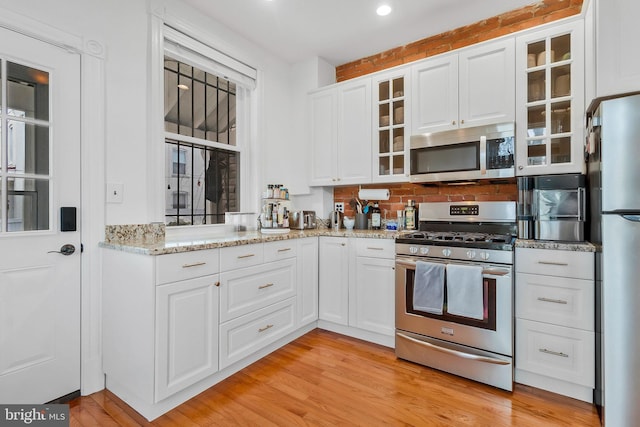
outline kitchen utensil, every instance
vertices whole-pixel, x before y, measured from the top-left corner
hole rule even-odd
[[[339,211],[335,210],[330,213],[330,219],[329,226],[334,230],[339,230],[341,227],[343,219],[343,213]]]

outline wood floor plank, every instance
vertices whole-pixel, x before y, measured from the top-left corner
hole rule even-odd
[[[445,426],[527,427],[564,426],[599,427],[600,423],[594,407],[586,403],[518,384],[512,393],[396,358],[392,349],[322,330],[316,329],[214,386],[150,423],[108,390],[76,399],[70,404],[71,426],[111,425],[132,427],[139,426],[360,426]]]

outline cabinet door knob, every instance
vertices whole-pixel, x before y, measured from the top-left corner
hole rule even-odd
[[[519,165],[518,168],[519,170],[523,170],[524,167],[521,165]]]
[[[464,119],[462,119],[461,122],[461,124],[464,124]]]
[[[457,124],[456,123],[456,121],[454,120],[450,123],[453,125]]]
[[[221,284],[218,280],[214,285],[217,287],[220,287],[220,283]]]

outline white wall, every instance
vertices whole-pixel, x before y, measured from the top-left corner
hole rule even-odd
[[[37,0],[8,1],[0,0],[0,7],[22,14],[88,40],[94,39],[102,41],[106,48],[105,72],[106,78],[105,120],[106,124],[106,181],[124,184],[124,203],[106,205],[106,224],[148,223],[147,192],[149,188],[147,181],[147,145],[148,141],[147,112],[150,36],[149,25],[151,8],[163,7],[170,15],[201,27],[208,40],[213,41],[214,47],[259,69],[263,79],[259,113],[258,143],[266,152],[277,153],[270,146],[278,147],[289,142],[291,135],[286,131],[291,108],[290,66],[222,26],[174,0]]]

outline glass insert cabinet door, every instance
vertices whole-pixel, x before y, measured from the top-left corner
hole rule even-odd
[[[51,173],[50,120],[49,103],[50,93],[48,72],[0,58],[1,63],[0,108],[1,112],[0,189],[1,210],[0,233],[5,233],[42,230],[49,230],[51,225],[50,199],[51,193]]]
[[[548,34],[538,33],[519,45],[518,68],[525,70],[519,76],[518,88],[520,92],[518,109],[522,110],[518,113],[518,159],[517,172],[521,174],[530,174],[572,172],[580,172],[582,167],[582,131],[581,120],[584,94],[583,83],[583,45],[577,32],[582,30],[577,25],[566,25],[561,29],[548,29]]]
[[[408,83],[407,75],[401,71],[393,74],[381,75],[374,79],[374,88],[375,104],[373,109],[374,119],[374,145],[373,149],[374,171],[374,179],[383,182],[407,180],[408,166],[408,128],[406,119],[408,115],[406,109],[408,105],[408,100],[405,96],[408,92]]]

